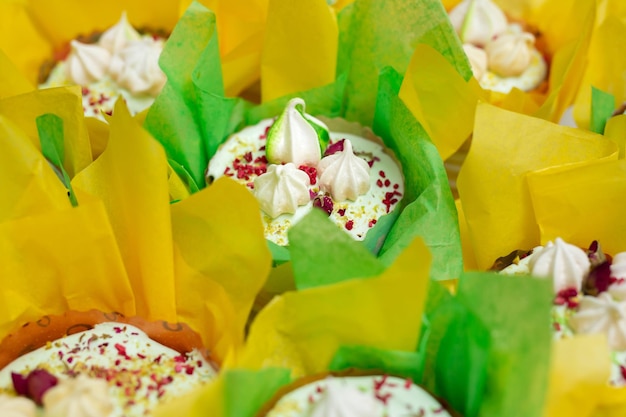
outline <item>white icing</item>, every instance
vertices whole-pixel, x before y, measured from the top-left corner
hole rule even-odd
[[[86,44],[74,40],[70,42],[71,47],[71,51],[66,61],[66,76],[74,84],[86,85],[98,80],[106,75],[111,61],[111,55],[108,50],[98,45]]]
[[[501,9],[494,3],[490,0],[464,0],[451,10],[449,14],[450,21],[464,43],[471,43],[478,46],[483,46],[488,43],[491,39],[505,31],[508,23],[505,15]]]
[[[260,204],[262,210],[273,218],[285,213],[295,213],[298,207],[309,203],[311,198],[308,189],[310,183],[309,176],[304,172],[300,170],[292,163],[288,163],[284,165],[270,165],[266,173],[254,179],[254,193]]]
[[[471,66],[472,72],[475,78],[480,81],[484,75],[487,71],[487,55],[485,51],[481,48],[475,46],[471,44],[465,43],[463,46],[464,51],[468,59]]]
[[[613,257],[612,263],[610,267],[611,276],[618,279],[626,279],[626,252],[620,252]]]
[[[404,182],[401,169],[389,155],[385,153],[381,145],[373,141],[354,135],[330,131],[331,143],[344,139],[350,141],[356,154],[362,156],[370,155],[377,157],[372,162],[370,180],[370,188],[367,194],[361,195],[353,202],[336,203],[329,219],[356,240],[363,240],[368,232],[373,226],[372,220],[376,220],[387,213],[387,207],[382,202],[387,194],[395,191],[399,194],[393,197],[398,200],[390,205],[390,211],[394,210],[404,193]],[[273,119],[264,119],[256,125],[247,127],[231,136],[220,147],[208,165],[207,176],[209,182],[222,176],[227,175],[251,189],[254,187],[253,182],[257,174],[239,178],[233,168],[233,161],[237,159],[242,160],[244,155],[248,154],[251,164],[258,159],[265,158],[265,132],[273,123]],[[274,218],[267,215],[262,215],[266,238],[279,245],[288,245],[287,231],[313,209],[313,200],[304,205],[300,206],[294,214],[284,214]],[[319,182],[310,186],[309,190],[316,196],[320,193]],[[348,230],[345,223],[352,220],[352,228]],[[380,176],[381,172],[385,173],[386,179]],[[339,210],[345,210],[343,215]]]
[[[16,372],[25,375],[35,369],[45,369],[61,381],[72,377],[71,373],[83,374],[92,377],[108,378],[108,396],[114,400],[114,411],[110,417],[129,415],[142,415],[155,407],[160,401],[181,395],[193,388],[214,379],[216,373],[210,364],[195,350],[185,355],[152,340],[142,331],[134,326],[118,323],[100,323],[92,329],[65,337],[17,358],[0,371],[0,390],[12,392],[11,372]],[[189,369],[191,374],[185,373]]]
[[[43,404],[45,411],[45,417],[108,417],[113,410],[113,404],[108,393],[108,385],[104,379],[91,378],[84,375],[79,375],[75,378],[71,378],[63,380],[58,384],[47,391],[43,397]]]
[[[295,98],[289,101],[283,112],[276,121],[268,133],[267,144],[267,149],[268,161],[271,163],[284,163],[293,162],[296,166],[305,165],[315,166],[320,161],[322,152],[317,133],[311,123],[315,123],[326,130],[329,130],[322,122],[309,116],[304,116],[305,106],[305,102],[300,98]]]
[[[71,42],[72,50],[66,59],[57,63],[51,71],[46,81],[38,86],[42,88],[58,87],[77,84],[83,86],[83,108],[86,116],[105,120],[103,113],[111,113],[119,95],[124,98],[132,115],[138,113],[149,107],[166,82],[166,77],[158,65],[158,59],[163,47],[163,41],[150,35],[141,36],[131,27],[123,13],[119,23],[103,33],[97,44],[82,44],[76,41]]]
[[[626,350],[626,302],[614,300],[612,296],[607,292],[603,292],[596,297],[590,296],[583,296],[580,302],[578,311],[574,313],[570,319],[570,325],[576,333],[606,333],[610,348],[614,350]]]
[[[266,417],[316,417],[320,416],[337,417],[341,416],[358,417],[365,416],[370,417],[405,417],[410,416],[433,417],[450,417],[450,415],[435,398],[418,386],[401,378],[376,376],[361,376],[357,377],[337,377],[332,379],[330,383],[327,379],[308,384],[291,391],[281,398]],[[331,408],[330,405],[336,405],[337,408]],[[329,396],[328,389],[333,390]],[[388,398],[384,402],[381,398]],[[354,404],[358,400],[361,404]]]
[[[524,31],[523,33],[505,33],[500,35],[485,45],[485,51],[487,55],[489,69],[501,76],[508,77],[521,75],[529,66],[531,62],[535,39],[533,35]]]
[[[482,78],[479,83],[482,88],[506,94],[510,92],[514,87],[523,91],[530,91],[536,88],[545,80],[547,73],[547,64],[542,55],[537,50],[533,50],[530,63],[527,69],[520,75],[516,77],[503,77],[498,75],[492,71],[488,71]]]
[[[578,247],[565,242],[560,238],[556,238],[554,243],[550,242],[541,250],[534,253],[530,262],[531,274],[537,277],[547,278],[551,278],[553,281],[555,293],[567,288],[574,288],[580,292],[583,279],[589,274],[590,262],[586,253]]]
[[[4,394],[0,394],[0,415],[3,417],[37,417],[37,408],[35,403],[28,398],[22,397],[11,396]]]
[[[353,386],[341,383],[337,378],[327,378],[325,389],[321,395],[321,398],[310,407],[309,417],[376,417],[382,414],[382,404],[373,397]]]
[[[107,49],[112,54],[119,52],[127,46],[129,42],[141,39],[141,36],[130,24],[127,19],[126,12],[122,12],[120,19],[117,23],[102,34],[98,42],[99,45]]]
[[[336,201],[344,201],[349,200],[354,201],[361,195],[365,194],[370,189],[370,168],[367,162],[363,159],[354,155],[350,140],[344,140],[344,150],[325,157],[319,163],[317,168],[320,182],[320,189],[331,194],[332,198]]]
[[[115,55],[111,61],[110,72],[112,79],[118,83],[120,87],[129,91],[134,95],[148,94],[155,97],[159,93],[167,81],[167,77],[160,68],[158,63],[159,57],[163,49],[163,42],[149,38],[142,38],[144,39],[129,42],[126,46]]]

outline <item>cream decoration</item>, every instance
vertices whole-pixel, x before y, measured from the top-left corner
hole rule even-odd
[[[98,42],[100,46],[105,48],[114,54],[122,50],[129,42],[139,40],[141,36],[130,24],[127,19],[126,12],[123,12],[120,19],[117,23],[102,34]]]
[[[570,319],[570,325],[576,333],[606,333],[610,348],[614,350],[626,350],[626,302],[614,300],[610,293],[604,292],[595,297],[591,296],[585,296],[580,300],[579,309]]]
[[[259,203],[262,210],[271,217],[275,218],[284,213],[295,213],[296,209],[300,206],[308,203],[311,199],[308,188],[310,181],[308,174],[300,170],[292,163],[288,163],[284,165],[269,165],[266,173],[254,179],[254,193]]]
[[[35,403],[30,399],[23,397],[16,397],[3,394],[0,394],[0,415],[3,417],[37,417],[37,408]]]
[[[159,93],[167,80],[166,76],[160,68],[158,63],[159,57],[163,49],[163,43],[149,38],[143,38],[143,39],[131,42],[117,54],[113,57],[110,69],[111,77],[122,87],[134,94],[147,94],[155,96]]]
[[[473,74],[476,80],[480,80],[487,71],[488,63],[487,55],[485,51],[481,48],[479,48],[471,44],[465,43],[463,46],[464,51],[470,63]]]
[[[545,278],[552,278],[554,286],[555,293],[567,288],[574,288],[580,292],[583,280],[588,274],[590,266],[590,262],[585,252],[577,246],[566,243],[560,238],[556,238],[553,244],[551,241],[540,250],[534,253],[530,262],[530,271],[532,275]]]
[[[370,168],[366,161],[359,157],[354,155],[351,142],[347,138],[344,142],[344,150],[325,157],[320,161],[317,168],[320,179],[320,189],[331,194],[334,200],[338,201],[355,200],[361,195],[366,193],[369,189],[370,185]]]
[[[479,46],[483,46],[496,36],[504,32],[507,28],[507,18],[501,9],[494,3],[490,0],[464,0],[453,9],[449,14],[450,21],[464,43],[471,43]]]
[[[98,45],[86,44],[74,40],[70,42],[71,50],[66,62],[66,76],[73,82],[80,85],[86,85],[99,80],[107,74],[111,59],[111,55],[108,50]]]
[[[523,73],[527,69],[531,62],[535,39],[533,35],[524,31],[523,33],[507,33],[500,35],[490,42],[486,44],[485,49],[488,59],[489,68],[498,74],[504,76],[517,76]]]

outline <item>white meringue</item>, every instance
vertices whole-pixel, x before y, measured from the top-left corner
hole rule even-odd
[[[626,252],[620,252],[613,257],[612,263],[610,267],[611,276],[618,279],[626,279]]]
[[[254,179],[254,193],[259,203],[262,210],[271,217],[275,218],[284,213],[295,213],[297,208],[310,202],[311,197],[308,188],[310,181],[308,174],[300,170],[292,163],[288,163],[284,165],[269,165],[266,173]]]
[[[374,397],[363,392],[352,386],[343,384],[334,378],[327,378],[326,382],[326,386],[321,399],[313,404],[310,410],[306,415],[308,417],[377,417],[382,415],[382,408],[380,403]]]
[[[572,315],[570,319],[570,325],[576,333],[605,333],[608,339],[609,347],[614,350],[626,350],[626,302],[614,300],[612,296],[607,292],[603,292],[596,297],[590,296],[584,296],[579,303],[579,310]]]
[[[574,288],[579,291],[581,290],[583,279],[588,275],[590,267],[590,262],[585,252],[577,246],[565,242],[560,238],[556,238],[553,244],[551,241],[540,250],[534,253],[530,262],[530,273],[536,277],[549,278],[553,280],[555,294],[566,288]]]
[[[508,22],[506,17],[502,10],[494,3],[490,0],[464,0],[451,10],[449,14],[450,21],[464,43],[471,43],[478,46],[484,46],[494,37],[504,32],[507,28]]]
[[[113,404],[108,392],[108,384],[104,379],[94,378],[82,374],[74,378],[61,380],[58,384],[46,392],[43,397],[44,413],[44,417],[108,417],[113,410]]]
[[[527,69],[530,64],[534,48],[535,37],[530,33],[525,32],[521,33],[505,33],[500,35],[485,45],[485,50],[488,60],[489,69],[502,76],[517,76],[523,73]]]
[[[4,394],[0,394],[0,415],[3,417],[37,417],[37,406],[33,401],[25,397],[15,397]]]
[[[119,21],[113,26],[104,32],[97,43],[108,50],[113,54],[117,53],[127,46],[129,42],[139,40],[142,36],[128,23],[126,12],[123,11]]]
[[[298,166],[303,165],[316,166],[322,155],[322,148],[320,144],[320,134],[323,142],[328,143],[329,134],[327,126],[319,120],[305,113],[305,102],[300,98],[294,98],[289,101],[283,112],[272,126],[268,132],[266,154],[269,162],[278,164],[291,162]]]
[[[66,75],[72,82],[83,86],[99,80],[106,75],[111,62],[111,55],[108,50],[98,45],[86,44],[74,40],[70,41],[71,51],[66,61]]]
[[[347,138],[344,142],[344,150],[325,157],[320,161],[317,168],[319,177],[320,189],[331,194],[332,198],[336,201],[344,201],[348,200],[355,201],[361,195],[366,193],[370,187],[370,168],[367,162],[353,153],[351,142]]]
[[[143,39],[131,42],[117,54],[114,57],[111,63],[110,72],[112,79],[116,81],[120,87],[125,88],[133,94],[148,94],[154,96],[158,95],[167,80],[166,76],[160,68],[158,63],[159,57],[163,49],[163,43],[149,38],[143,38]]]
[[[479,81],[484,75],[487,71],[488,65],[488,60],[486,52],[481,48],[480,48],[468,43],[464,43],[463,46],[464,51],[469,61],[474,77]]]

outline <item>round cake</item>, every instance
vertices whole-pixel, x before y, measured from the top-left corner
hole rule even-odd
[[[302,99],[296,98],[290,101],[281,115],[276,119],[265,119],[230,136],[211,159],[206,172],[206,179],[208,184],[225,175],[248,187],[260,203],[266,239],[283,246],[288,244],[287,233],[290,227],[316,207],[325,211],[333,222],[356,240],[364,240],[367,234],[374,228],[381,217],[390,213],[396,208],[404,193],[404,183],[402,171],[391,152],[371,133],[362,135],[329,129],[326,123],[305,113],[305,104]]]
[[[515,251],[505,257],[498,259],[492,268],[505,275],[528,275],[553,280],[555,297],[552,312],[552,325],[555,339],[571,337],[577,334],[602,333],[606,334],[611,353],[612,369],[609,383],[614,386],[626,386],[626,252],[617,253],[614,257],[604,254],[598,242],[593,242],[586,251],[557,237],[554,241],[527,251]]]
[[[444,406],[433,396],[410,379],[380,374],[371,374],[355,371],[347,371],[338,373],[329,373],[303,378],[280,390],[257,415],[257,417],[319,417],[342,416],[377,417],[407,417],[411,416],[430,417],[450,417],[456,414]]]
[[[86,116],[104,119],[102,112],[111,114],[115,102],[120,95],[125,99],[132,114],[137,113],[149,107],[166,82],[166,77],[159,67],[158,62],[166,38],[162,34],[139,32],[129,24],[124,12],[117,24],[101,33],[96,33],[80,39],[70,41],[65,51],[58,54],[53,62],[43,65],[39,88],[73,85],[82,85],[83,110]]]
[[[463,44],[463,48],[470,62],[474,76],[482,88],[502,93],[509,93],[514,87],[524,91],[539,89],[547,78],[548,70],[547,61],[537,47],[537,33],[526,24],[510,21],[502,10],[491,0],[464,0],[449,12],[450,19]]]
[[[0,416],[15,406],[41,413],[45,416],[68,416],[76,410],[88,409],[90,416],[114,417],[147,415],[160,403],[181,395],[198,386],[212,380],[216,375],[216,369],[199,348],[189,346],[198,344],[199,336],[184,326],[150,323],[149,327],[152,334],[162,335],[164,340],[178,339],[178,348],[188,345],[180,351],[158,342],[138,327],[125,322],[107,322],[88,324],[94,313],[84,314],[72,312],[60,317],[44,317],[41,323],[30,324],[2,342],[3,357],[15,357],[0,370]],[[42,344],[47,337],[33,337],[40,328],[43,333],[50,334],[48,327],[65,329],[63,336],[48,339]],[[129,322],[148,323],[141,320],[124,320]],[[74,317],[81,317],[89,319],[77,321]]]

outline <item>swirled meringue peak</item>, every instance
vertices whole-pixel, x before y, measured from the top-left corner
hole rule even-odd
[[[269,163],[279,164],[292,162],[297,166],[303,165],[316,166],[320,159],[329,141],[329,134],[327,126],[319,120],[305,113],[305,101],[300,98],[293,98],[287,104],[283,112],[273,124],[267,134],[266,156]]]
[[[606,333],[610,348],[614,350],[626,350],[626,301],[617,301],[607,292],[603,292],[596,297],[590,296],[585,296],[580,300],[578,311],[574,313],[570,319],[570,325],[576,333]]]
[[[621,252],[614,255],[610,268],[611,276],[617,279],[626,279],[626,252]]]
[[[464,43],[463,48],[471,66],[472,72],[476,80],[480,80],[484,75],[487,71],[488,65],[488,60],[486,52],[482,49],[468,43]]]
[[[485,45],[485,51],[487,55],[489,68],[496,73],[502,76],[517,76],[523,73],[530,65],[534,49],[535,38],[532,34],[525,32],[519,33],[503,33]]]
[[[490,0],[464,0],[449,12],[450,21],[464,43],[471,43],[478,46],[484,46],[496,36],[504,32],[507,28],[508,22],[504,13],[495,3]]]
[[[114,54],[120,51],[127,46],[129,42],[141,39],[141,35],[128,23],[126,12],[123,11],[119,21],[113,26],[104,32],[98,41],[99,45],[105,48]]]
[[[25,397],[18,396],[16,397],[4,394],[0,394],[0,415],[4,417],[37,417],[37,406],[33,401]]]
[[[106,75],[111,62],[111,53],[106,49],[98,45],[86,44],[74,40],[70,42],[71,47],[71,51],[67,58],[65,70],[68,78],[73,82],[80,85],[86,85],[99,80]]]
[[[381,404],[370,395],[357,389],[356,387],[344,384],[334,378],[327,378],[325,389],[320,400],[313,404],[307,417],[379,417],[382,413],[382,409]]]
[[[337,201],[344,201],[349,200],[354,201],[361,195],[366,193],[370,187],[370,168],[367,162],[353,153],[351,141],[345,139],[342,151],[333,154],[325,157],[320,161],[317,168],[320,179],[320,190],[330,193],[333,199]]]
[[[539,251],[534,253],[529,265],[531,274],[537,277],[546,278],[552,278],[554,286],[555,293],[568,288],[574,288],[580,292],[583,280],[589,274],[590,262],[585,251],[574,245],[567,243],[560,238],[556,238],[554,242],[549,242]]]
[[[284,213],[295,213],[297,208],[302,205],[307,204],[311,198],[308,188],[310,184],[309,176],[304,172],[300,170],[292,163],[288,163],[284,165],[268,165],[267,172],[254,179],[254,193],[259,203],[262,210],[271,217],[275,218]]]
[[[143,39],[130,42],[120,51],[114,56],[111,62],[110,72],[112,79],[116,81],[120,87],[125,88],[133,94],[147,94],[153,96],[157,96],[168,79],[160,68],[158,63],[159,57],[163,49],[163,42],[149,38],[143,38]]]
[[[66,379],[45,393],[43,398],[45,413],[45,417],[106,417],[110,415],[114,408],[108,392],[108,384],[104,379],[92,378],[81,374],[74,378]]]

